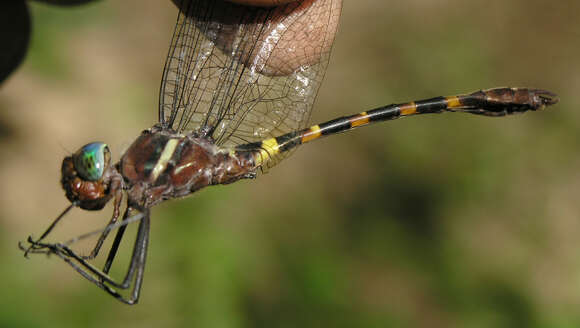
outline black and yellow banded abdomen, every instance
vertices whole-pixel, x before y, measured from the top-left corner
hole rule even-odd
[[[238,146],[235,150],[243,152],[250,151],[254,153],[254,162],[258,168],[266,164],[271,167],[277,163],[276,157],[300,145],[322,137],[350,130],[373,123],[396,119],[400,117],[422,114],[427,114],[449,112],[465,112],[478,115],[493,116],[503,116],[542,109],[547,106],[555,104],[558,100],[555,94],[544,90],[520,88],[497,88],[474,92],[470,94],[445,97],[438,97],[405,103],[388,105],[364,112],[331,120],[308,128],[261,141]]]

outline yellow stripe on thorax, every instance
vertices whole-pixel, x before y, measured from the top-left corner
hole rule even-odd
[[[154,168],[151,173],[152,181],[155,181],[158,177],[165,169],[175,150],[181,139],[170,139],[166,144]]]

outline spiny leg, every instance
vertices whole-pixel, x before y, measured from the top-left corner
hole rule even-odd
[[[126,274],[122,282],[117,282],[105,272],[97,268],[82,257],[78,255],[65,244],[51,244],[39,243],[39,246],[48,249],[50,253],[56,254],[58,256],[71,266],[80,274],[88,280],[119,300],[127,304],[135,304],[138,300],[143,279],[149,236],[150,220],[149,209],[141,210],[142,219],[141,217],[137,234],[129,266]],[[127,289],[133,286],[129,298],[125,298],[117,289]],[[131,209],[129,206],[124,214],[124,221]],[[111,264],[108,264],[109,269]]]
[[[116,222],[120,213],[120,209],[123,196],[122,189],[120,188],[121,180],[113,179],[111,187],[115,192],[113,213],[111,219],[105,229],[102,230],[99,238],[96,244],[88,256],[82,256],[83,258],[88,260],[93,259],[97,256],[101,247],[110,231],[109,227],[113,227]],[[73,208],[79,205],[77,202],[73,202],[53,221],[42,235],[36,241],[30,235],[26,240],[30,244],[26,249],[20,241],[18,245],[20,249],[25,252],[24,256],[27,257],[29,253],[34,253],[38,254],[43,253],[45,254],[50,253],[46,246],[40,246],[48,244],[41,242],[54,228],[65,215]],[[86,237],[81,236],[70,240],[68,244],[72,243]]]
[[[27,241],[30,245],[26,248],[21,242],[17,243],[20,249],[25,252],[24,255],[27,258],[29,253],[46,253],[45,251],[41,251],[43,247],[38,246],[41,241],[49,234],[63,217],[73,208],[78,205],[75,203],[73,203],[67,207],[49,226],[41,236],[41,237],[35,240],[30,235],[27,239]]]
[[[315,140],[321,137],[343,132],[374,123],[392,120],[402,117],[421,114],[430,114],[448,112],[464,112],[472,114],[490,116],[503,116],[530,111],[535,111],[557,103],[558,99],[556,95],[548,91],[536,89],[518,88],[496,88],[474,92],[470,94],[444,97],[438,97],[405,103],[388,105],[364,112],[331,120],[305,129],[258,142],[240,145],[234,150],[240,155],[251,153],[256,167],[260,167],[264,165],[272,166],[275,162],[275,156],[292,149],[299,145]]]
[[[115,238],[107,256],[107,258],[102,271],[107,274],[108,274],[113,263],[119,247],[125,232],[127,226],[125,225],[124,225],[120,227],[119,228],[115,236]],[[127,210],[124,215],[123,220],[124,221],[129,218],[128,217],[129,210]]]
[[[96,243],[94,247],[88,256],[81,256],[87,260],[91,260],[97,257],[100,250],[102,246],[110,231],[110,229],[104,229]],[[112,216],[107,226],[108,227],[113,225],[116,223],[120,213],[120,209],[123,195],[120,189],[115,189],[119,191],[115,194],[114,203],[114,207]],[[122,227],[124,231],[125,225],[121,227],[120,226],[119,231]]]

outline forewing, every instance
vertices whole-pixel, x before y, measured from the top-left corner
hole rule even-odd
[[[317,0],[305,1],[269,8],[241,6],[220,0],[201,0],[182,2],[164,71],[160,94],[159,120],[164,127],[183,133],[193,133],[199,136],[211,138],[219,145],[228,147],[262,140],[306,127],[315,97],[326,67],[340,12],[341,0]]]

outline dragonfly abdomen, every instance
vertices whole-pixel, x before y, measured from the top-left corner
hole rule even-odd
[[[543,90],[519,88],[497,88],[473,92],[472,94],[443,97],[438,97],[398,104],[392,104],[356,114],[335,119],[304,129],[261,141],[238,146],[236,150],[253,152],[254,161],[258,167],[270,162],[274,162],[275,157],[300,145],[322,137],[347,131],[373,123],[391,120],[406,116],[450,112],[464,112],[478,115],[493,116],[502,116],[520,113],[530,110],[538,110],[555,103],[559,100],[553,93]]]

